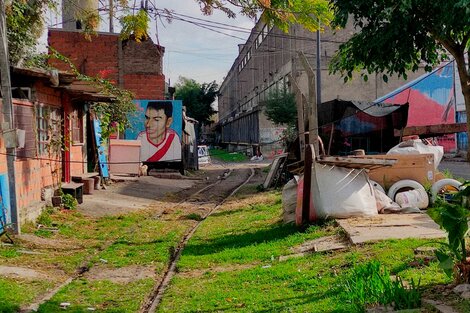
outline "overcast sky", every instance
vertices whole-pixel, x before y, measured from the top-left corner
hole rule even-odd
[[[212,16],[206,16],[201,13],[198,3],[194,0],[149,0],[153,8],[153,3],[160,9],[166,9],[174,11],[175,17],[170,24],[163,17],[157,22],[157,26],[152,22],[150,34],[153,41],[165,47],[164,64],[163,70],[167,83],[170,79],[172,86],[176,83],[179,76],[192,78],[201,83],[215,81],[220,84],[230,68],[238,53],[238,44],[244,44],[255,22],[245,17],[237,14],[237,19],[230,19],[222,12],[216,11]],[[60,17],[48,14],[49,26],[60,23]],[[225,29],[230,27],[215,23],[232,24],[237,30]],[[203,23],[212,30],[195,25],[194,23]],[[107,31],[107,23],[103,22],[100,30]],[[115,31],[119,30],[119,23],[115,21]]]

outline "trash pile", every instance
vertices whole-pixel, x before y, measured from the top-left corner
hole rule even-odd
[[[434,145],[430,142],[415,137],[404,141],[389,150],[386,155],[357,155],[345,157],[317,157],[312,167],[309,212],[309,220],[329,218],[344,218],[392,213],[419,213],[435,202],[439,194],[447,195],[458,191],[462,183],[454,179],[446,178],[437,169],[443,155],[443,147]],[[303,195],[303,176],[297,176],[288,182],[283,189],[284,222],[291,222],[302,223]]]

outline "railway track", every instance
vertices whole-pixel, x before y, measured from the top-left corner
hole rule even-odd
[[[170,259],[169,263],[162,277],[157,283],[153,291],[144,303],[139,311],[141,313],[151,313],[156,311],[172,278],[175,274],[176,267],[184,249],[187,244],[204,220],[217,210],[226,200],[232,196],[242,187],[249,182],[251,178],[255,175],[254,169],[235,169],[224,173],[217,181],[200,189],[188,196],[179,203],[188,206],[198,207],[203,206],[205,207],[204,213],[199,221],[192,226],[186,233],[180,241],[178,245]]]

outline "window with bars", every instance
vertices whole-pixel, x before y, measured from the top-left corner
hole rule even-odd
[[[48,106],[44,105],[38,105],[36,108],[37,138],[38,155],[44,155],[49,153],[50,147],[57,153],[60,149],[62,145],[61,141],[62,137],[61,121],[60,112],[57,108],[52,108]]]

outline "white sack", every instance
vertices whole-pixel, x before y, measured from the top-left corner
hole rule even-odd
[[[411,154],[434,154],[434,165],[436,170],[444,154],[443,146],[438,146],[428,145],[424,144],[419,138],[414,140],[408,140],[401,143],[390,149],[387,153],[387,155],[406,154],[406,155]]]
[[[379,189],[375,188],[374,192],[376,201],[377,209],[379,213],[393,212],[397,212],[401,210],[401,207],[383,192]]]
[[[370,182],[366,173],[362,170],[331,166],[318,164],[316,162],[315,166],[318,185],[318,191],[312,188],[313,202],[316,214],[318,218],[325,218],[329,217],[338,218],[345,218],[359,216],[370,216],[377,215],[377,208],[374,193],[374,189]]]
[[[294,223],[296,218],[295,214],[297,201],[297,179],[293,178],[283,187],[282,194],[283,219],[284,223]]]

